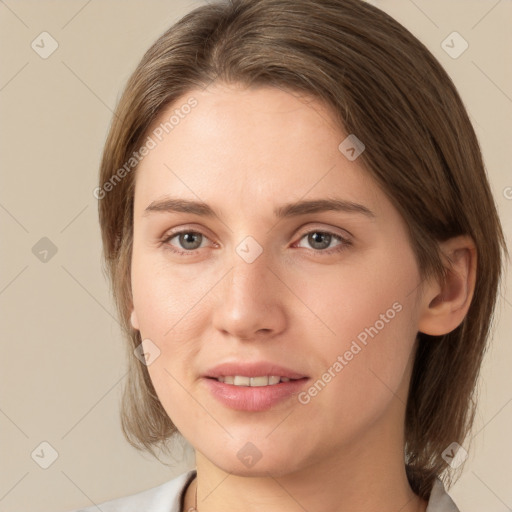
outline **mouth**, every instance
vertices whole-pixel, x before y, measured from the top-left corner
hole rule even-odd
[[[302,373],[270,361],[245,361],[230,361],[219,364],[205,373],[202,380],[210,394],[220,403],[224,406],[234,410],[256,412],[270,409],[278,404],[291,406],[299,401],[292,401],[293,396],[298,394],[310,379]]]
[[[229,375],[231,376],[207,377],[223,383],[236,386],[251,387],[258,387],[273,386],[282,383],[304,379],[307,377],[293,379],[285,376],[257,376],[253,377],[237,375]]]
[[[238,375],[230,376],[208,377],[203,379],[204,384],[211,395],[223,406],[236,411],[257,412],[267,411],[277,406],[286,407],[299,406],[297,396],[304,388],[310,379],[308,377],[294,378],[275,376],[261,376],[251,377]]]

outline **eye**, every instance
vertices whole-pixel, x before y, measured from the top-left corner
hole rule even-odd
[[[351,241],[337,234],[328,231],[312,230],[302,235],[300,240],[307,239],[307,243],[317,252],[330,253],[343,250],[351,245]],[[334,240],[340,242],[332,248],[331,244]],[[331,250],[324,250],[329,248]]]
[[[314,252],[328,254],[341,251],[345,249],[351,245],[351,241],[348,239],[332,232],[319,230],[311,230],[301,236],[300,240],[306,239],[312,248]],[[168,249],[175,253],[183,255],[190,254],[203,247],[203,242],[209,240],[205,235],[199,232],[190,230],[183,230],[178,232],[175,232],[168,236],[162,241]],[[170,242],[177,237],[177,242],[178,246]],[[337,245],[331,246],[334,241],[338,241]],[[299,247],[304,247],[299,242]]]
[[[187,230],[182,231],[174,233],[164,239],[163,243],[167,245],[170,250],[179,254],[186,254],[195,250],[201,248],[203,241],[208,240],[206,236],[199,232]],[[170,242],[177,237],[180,247],[185,250],[181,250]]]

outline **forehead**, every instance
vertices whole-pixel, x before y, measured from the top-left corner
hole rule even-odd
[[[159,114],[147,133],[156,144],[143,159],[136,171],[136,209],[145,208],[148,203],[166,194],[217,202],[219,207],[232,205],[240,208],[240,200],[237,204],[233,198],[243,198],[245,208],[255,201],[281,203],[287,200],[309,197],[319,197],[338,192],[347,200],[373,202],[379,191],[365,170],[357,161],[350,161],[339,151],[339,145],[347,136],[336,124],[331,110],[316,98],[294,92],[271,87],[245,88],[235,85],[217,85],[204,90],[190,90]]]

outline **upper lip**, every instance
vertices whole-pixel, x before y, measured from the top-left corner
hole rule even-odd
[[[220,364],[210,369],[205,373],[204,377],[217,378],[223,376],[245,376],[249,377],[266,376],[275,376],[286,377],[292,379],[298,379],[306,377],[306,376],[298,372],[271,362],[260,361],[258,362],[228,362]]]

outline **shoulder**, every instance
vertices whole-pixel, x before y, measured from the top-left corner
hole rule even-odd
[[[460,512],[453,500],[451,498],[445,490],[444,486],[441,480],[438,478],[434,483],[426,512]]]
[[[180,512],[180,503],[182,493],[195,476],[197,470],[193,469],[181,474],[173,479],[158,486],[138,493],[104,502],[99,504],[95,504],[87,508],[78,509],[69,512],[96,512],[99,508],[103,512],[139,512],[144,509],[147,512]]]

